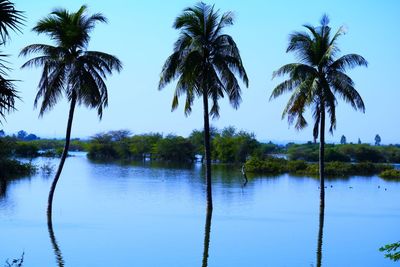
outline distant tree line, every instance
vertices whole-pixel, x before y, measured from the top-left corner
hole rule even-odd
[[[167,161],[188,162],[192,162],[196,160],[204,161],[204,144],[203,131],[198,130],[194,130],[187,138],[170,134],[165,136],[159,133],[154,133],[135,135],[130,135],[128,131],[114,131],[97,134],[91,138],[87,145],[88,153],[88,158],[99,160],[121,159],[128,160],[141,160],[145,159]],[[271,143],[265,144],[257,141],[254,134],[243,131],[238,131],[233,127],[227,127],[220,131],[212,127],[210,129],[211,143],[211,158],[214,162],[225,163],[243,163],[251,156],[262,155],[279,151],[279,146]]]
[[[14,157],[33,158],[38,156],[57,157],[61,155],[63,148],[64,144],[64,140],[56,139],[40,139],[40,138],[33,140],[19,139],[14,135],[12,136],[8,136],[0,137],[0,155],[3,155],[5,157]],[[82,151],[86,149],[85,147],[86,143],[77,139],[73,139],[71,142],[71,151]]]
[[[345,162],[363,162],[386,163],[400,163],[400,148],[398,145],[378,146],[374,146],[367,144],[344,144],[342,145],[326,144],[325,153],[325,161],[328,162],[336,161]],[[287,149],[287,155],[290,160],[303,160],[311,162],[316,162],[319,158],[319,144],[308,143],[306,144],[292,144]]]
[[[313,176],[317,177],[319,173],[319,168],[317,162],[307,162],[303,160],[289,160],[282,158],[267,157],[262,159],[255,157],[248,160],[245,165],[246,172],[250,173],[276,175],[284,173],[289,173],[299,175]],[[387,164],[366,162],[354,163],[334,161],[330,162],[326,162],[325,169],[325,175],[333,177],[345,177],[353,175],[360,175],[389,174],[393,171],[393,166]]]

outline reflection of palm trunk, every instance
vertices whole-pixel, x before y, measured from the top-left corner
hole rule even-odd
[[[47,223],[48,229],[49,234],[50,238],[56,257],[58,267],[63,267],[64,265],[64,260],[63,260],[61,251],[57,243],[54,232],[51,219],[48,219]]]
[[[209,248],[210,238],[211,224],[212,214],[212,210],[207,210],[206,221],[205,227],[204,244],[203,259],[202,263],[202,267],[207,267],[208,265]]]
[[[5,178],[0,177],[0,199],[4,197],[5,197],[7,189],[7,182]]]
[[[66,158],[68,153],[70,141],[71,131],[74,112],[75,107],[76,103],[76,97],[77,97],[75,93],[72,93],[70,108],[67,126],[66,135],[65,145],[62,154],[59,165],[50,189],[48,200],[48,204],[47,211],[48,221],[50,221],[51,223],[52,217],[52,210],[53,198],[57,183],[60,177]]]
[[[325,207],[321,204],[320,206],[319,221],[318,239],[317,252],[317,267],[321,267],[322,261],[322,252],[323,236],[324,218],[324,211]]]

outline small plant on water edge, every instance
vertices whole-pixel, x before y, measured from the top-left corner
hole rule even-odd
[[[6,260],[6,265],[3,266],[6,267],[21,267],[23,265],[24,259],[24,253],[22,253],[21,257],[18,259],[14,259],[10,262],[9,260]]]
[[[43,163],[43,164],[40,168],[42,175],[47,176],[53,173],[54,167],[55,167],[54,164],[49,163],[51,162],[45,162],[47,163]]]

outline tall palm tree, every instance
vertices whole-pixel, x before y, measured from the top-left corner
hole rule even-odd
[[[237,74],[248,88],[248,78],[241,59],[239,51],[232,37],[222,32],[225,27],[233,24],[233,14],[229,12],[220,15],[219,10],[215,11],[214,7],[201,2],[192,7],[186,8],[175,20],[173,27],[180,30],[180,35],[174,45],[173,53],[167,59],[163,67],[159,84],[160,90],[173,80],[178,79],[172,104],[172,110],[177,109],[179,96],[186,94],[185,115],[189,115],[195,96],[203,99],[204,119],[204,137],[206,168],[207,208],[212,210],[211,175],[210,137],[209,114],[214,118],[219,117],[219,107],[218,100],[226,94],[234,108],[238,108],[241,101],[241,88],[236,78]],[[208,101],[210,97],[212,104],[210,110]]]
[[[40,116],[51,109],[65,94],[70,105],[64,149],[49,193],[47,214],[51,221],[53,195],[68,152],[74,111],[77,104],[97,109],[98,116],[101,120],[103,109],[107,106],[108,100],[107,87],[104,80],[115,70],[119,72],[122,67],[121,62],[114,56],[99,51],[87,51],[87,47],[90,40],[90,33],[94,28],[97,22],[107,22],[106,18],[100,13],[88,15],[86,6],[82,6],[77,12],[70,12],[64,9],[55,9],[50,15],[39,21],[33,30],[39,34],[46,34],[54,41],[56,45],[40,44],[32,44],[22,49],[20,55],[24,56],[35,54],[39,55],[27,61],[22,67],[42,67],[42,73],[34,103],[35,107],[40,103]]]
[[[338,31],[332,36],[328,18],[325,14],[320,21],[321,25],[317,27],[309,25],[304,25],[308,32],[295,32],[290,35],[287,52],[294,52],[300,63],[292,63],[283,66],[273,73],[273,78],[279,76],[288,74],[289,78],[275,87],[271,95],[270,99],[275,98],[287,92],[293,92],[283,112],[282,117],[288,116],[289,125],[295,122],[295,126],[298,130],[304,128],[307,124],[304,114],[306,107],[312,107],[314,122],[313,135],[315,140],[320,136],[319,164],[321,206],[325,205],[324,172],[325,118],[327,112],[330,122],[330,126],[329,131],[332,133],[336,126],[336,114],[337,96],[349,103],[356,110],[366,111],[362,98],[354,87],[354,82],[349,76],[345,74],[346,70],[358,66],[367,66],[367,62],[362,56],[355,54],[348,54],[337,58],[337,55],[340,51],[337,44],[338,38],[345,33],[344,27],[340,27]]]
[[[10,31],[19,32],[21,31],[21,26],[23,25],[24,17],[22,11],[16,10],[14,4],[7,0],[0,0],[0,45],[3,45],[10,37]],[[7,78],[7,71],[10,70],[6,65],[6,60],[2,59],[8,56],[4,54],[0,54],[0,117],[5,118],[5,114],[15,109],[15,100],[18,96],[14,86],[13,81]]]

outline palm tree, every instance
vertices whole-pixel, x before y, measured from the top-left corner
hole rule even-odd
[[[104,80],[115,70],[119,72],[122,67],[121,62],[114,56],[99,51],[87,51],[87,47],[90,40],[90,32],[94,29],[96,22],[108,22],[102,14],[87,15],[87,6],[83,6],[76,12],[70,12],[64,9],[55,9],[50,15],[39,21],[33,30],[39,34],[46,34],[55,42],[55,46],[44,44],[32,44],[22,49],[20,55],[24,56],[35,54],[39,55],[27,61],[22,67],[42,67],[42,73],[34,105],[37,106],[41,100],[39,117],[51,109],[65,94],[70,105],[64,149],[61,158],[60,163],[51,186],[49,194],[47,214],[51,221],[53,195],[68,152],[74,111],[77,104],[97,109],[98,116],[101,120],[103,109],[107,106],[108,100],[107,87]]]
[[[329,22],[328,16],[324,15],[321,20],[321,25],[317,27],[309,25],[303,25],[309,32],[295,32],[290,35],[287,52],[294,52],[300,63],[292,63],[283,66],[273,73],[273,78],[281,75],[289,74],[289,78],[275,87],[271,95],[270,99],[275,98],[287,92],[293,92],[283,112],[282,117],[287,116],[289,124],[295,123],[295,128],[300,129],[304,128],[307,124],[304,114],[305,108],[312,107],[314,122],[313,135],[315,140],[320,137],[319,163],[320,183],[320,191],[321,205],[324,206],[325,193],[324,186],[324,154],[325,132],[325,117],[327,112],[330,120],[330,127],[329,131],[332,133],[336,126],[336,112],[337,96],[349,103],[356,110],[366,111],[362,98],[354,87],[354,82],[349,76],[345,74],[346,70],[358,66],[367,66],[367,62],[362,56],[355,54],[348,54],[337,58],[337,55],[340,51],[337,45],[338,38],[345,33],[344,27],[340,27],[338,31],[331,37],[331,28],[328,26]]]
[[[226,94],[234,108],[238,108],[241,101],[241,89],[235,75],[239,76],[248,88],[248,78],[242,63],[239,51],[232,37],[222,32],[225,27],[233,24],[233,14],[229,12],[220,15],[218,10],[214,11],[214,6],[210,6],[203,3],[199,3],[192,7],[186,8],[175,20],[173,27],[180,30],[180,35],[175,43],[173,52],[167,59],[163,67],[159,84],[159,89],[163,88],[174,79],[178,79],[172,104],[172,110],[177,109],[179,96],[186,94],[185,115],[189,115],[195,96],[203,99],[204,119],[204,139],[206,166],[207,208],[212,210],[211,175],[210,137],[209,114],[214,118],[219,117],[219,107],[218,100]],[[210,110],[208,101],[210,97],[212,104]]]
[[[10,30],[16,32],[21,32],[21,26],[23,25],[24,17],[21,11],[15,9],[14,4],[7,0],[0,0],[0,45],[3,45],[10,37]],[[16,91],[12,80],[6,78],[8,70],[11,70],[6,66],[6,62],[3,58],[8,56],[4,54],[0,54],[0,117],[5,118],[5,114],[15,109],[15,99],[18,98],[17,91]]]

